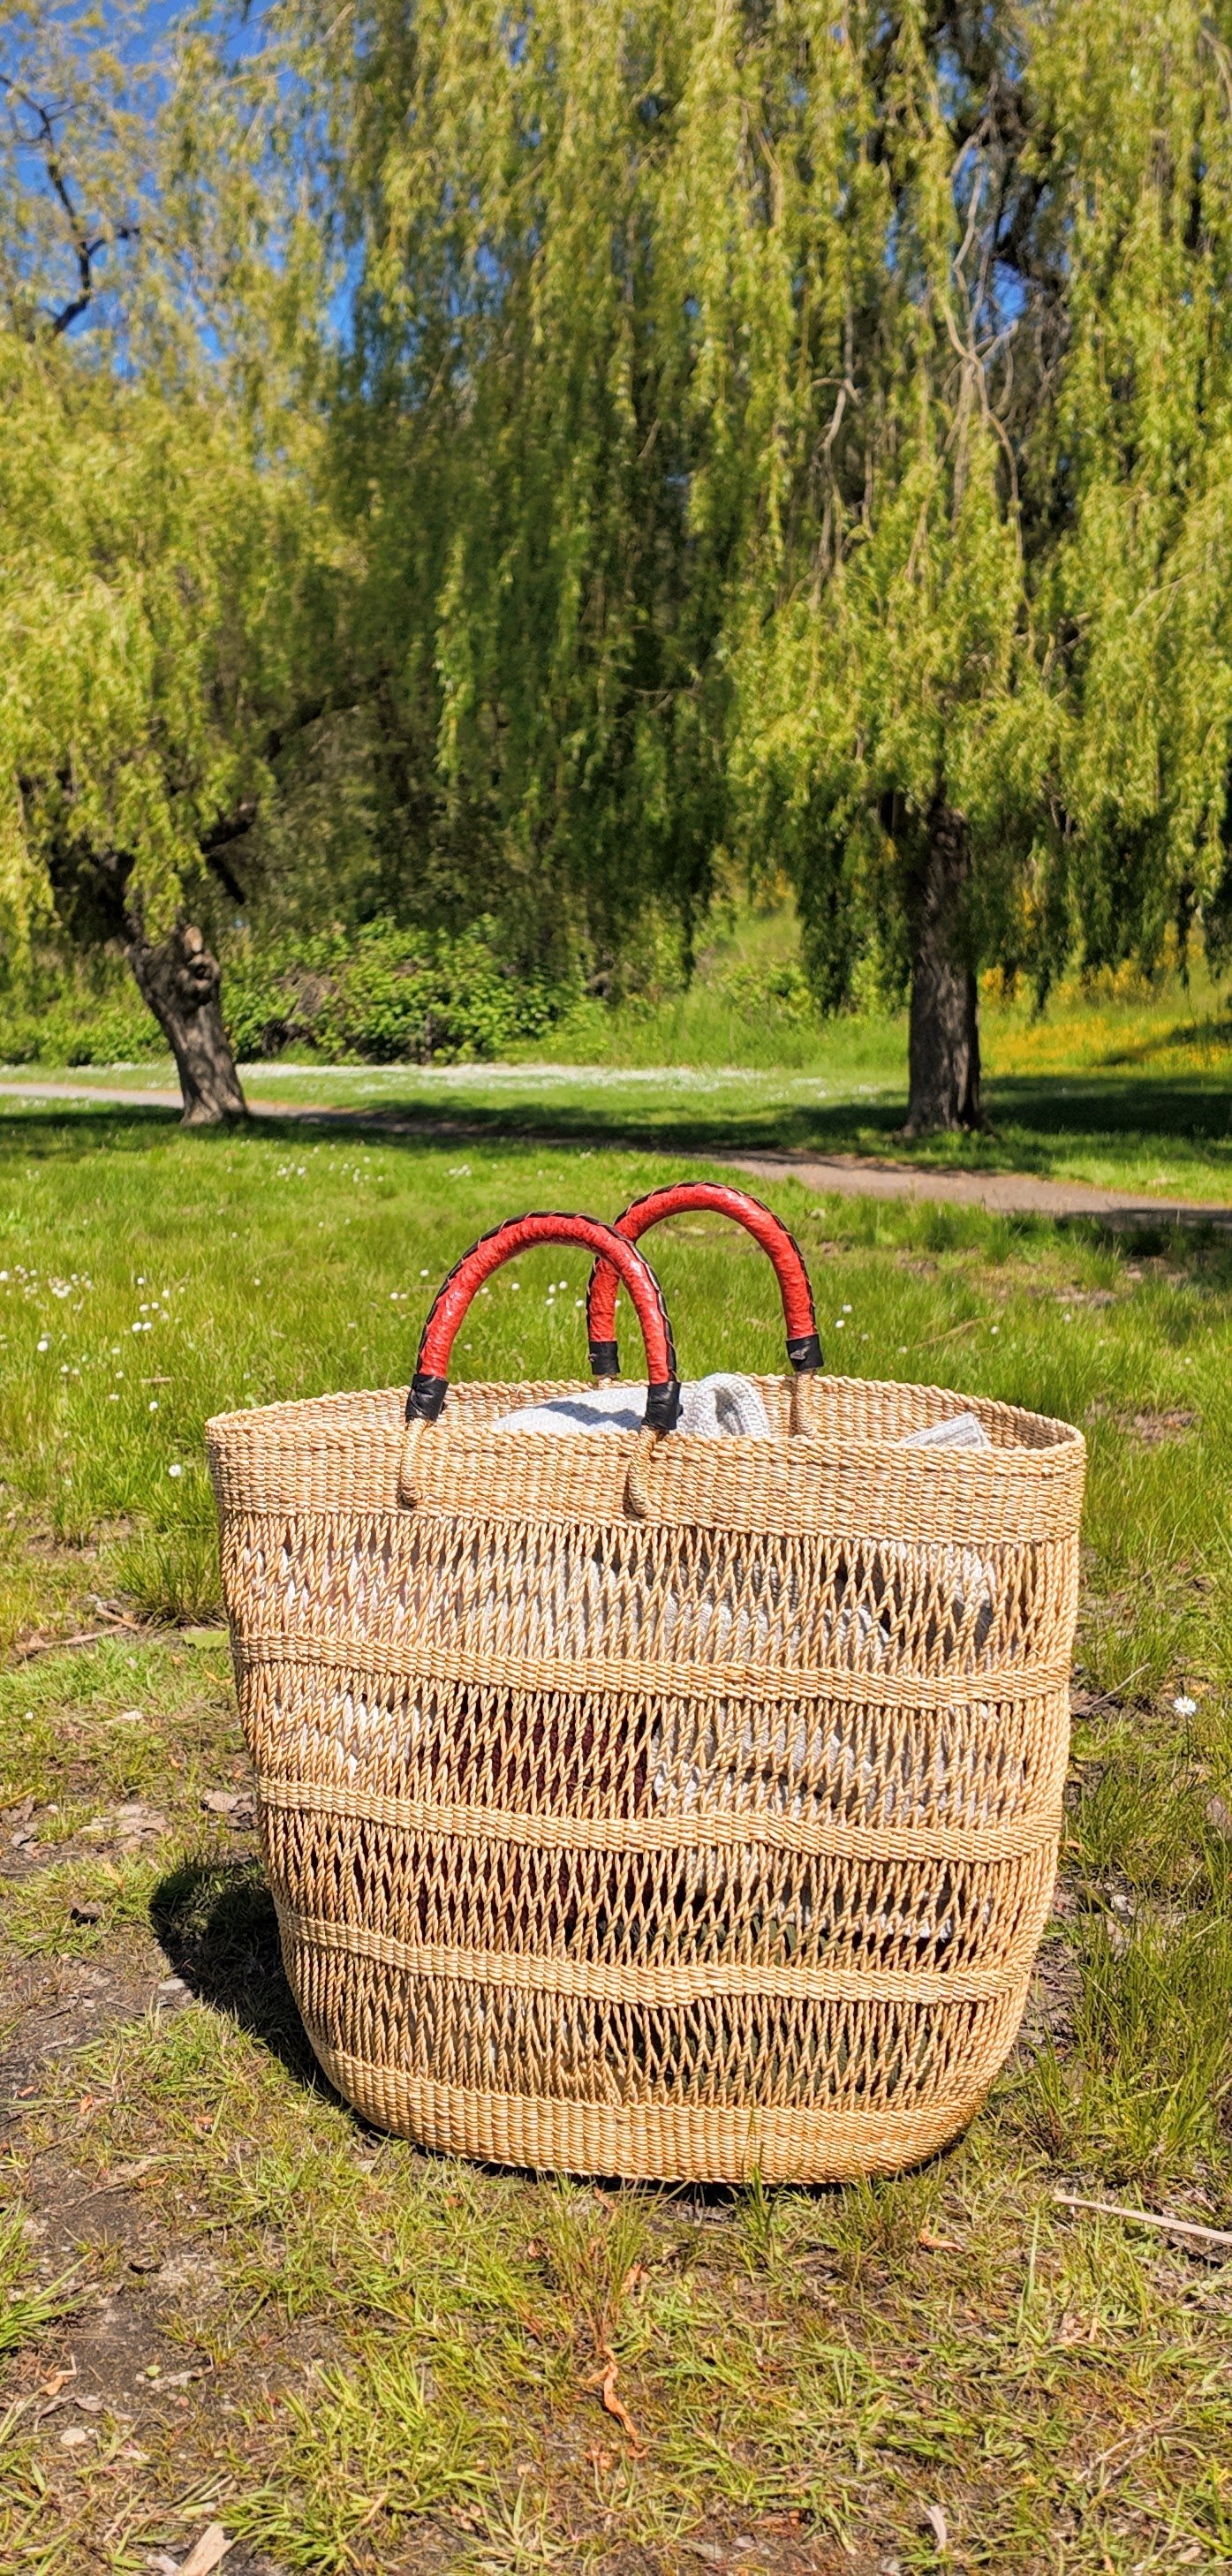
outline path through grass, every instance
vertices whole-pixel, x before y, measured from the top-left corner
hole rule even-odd
[[[243,1068],[249,1095],[384,1113],[410,1113],[446,1135],[528,1137],[536,1132],[635,1151],[657,1146],[693,1152],[778,1148],[895,1156],[930,1167],[1025,1172],[1173,1199],[1232,1202],[1232,1027],[1218,993],[1201,974],[1188,991],[1172,976],[1155,993],[1104,1000],[1063,992],[1040,1020],[1025,1001],[986,1004],[982,1020],[990,1132],[905,1146],[899,1134],[906,1107],[906,1027],[903,1018],[851,1018],[800,1027],[721,1007],[703,983],[681,1002],[655,1010],[589,1011],[572,1040],[559,1040],[559,1060],[432,1067],[323,1066],[282,1061]],[[71,1078],[85,1085],[176,1088],[170,1059],[126,1067],[79,1068]],[[30,1079],[49,1078],[47,1067],[29,1067]]]
[[[483,1144],[186,1137],[158,1122],[90,1111],[0,1117],[0,2032],[4,2191],[25,2222],[0,2234],[0,2566],[42,2575],[161,2568],[217,2517],[234,2540],[228,2571],[732,2570],[889,2576],[938,2567],[1091,2576],[1232,2562],[1232,2270],[1169,2239],[1058,2207],[1056,2186],[1232,2226],[1232,1718],[1226,1493],[1232,1456],[1232,1255],[1189,1237],[1107,1244],[1088,1229],[774,1193],[807,1248],[835,1361],[1006,1396],[1085,1423],[1092,1448],[1075,1742],[1064,1871],[1022,2048],[966,2141],[917,2176],[849,2191],[670,2194],[479,2171],[364,2131],[317,2079],[280,1972],[222,1634],[201,1423],[219,1405],[406,1378],[427,1296],[466,1240],[510,1210],[555,1203],[611,1213],[657,1175],[654,1154]],[[685,1368],[778,1365],[781,1329],[771,1275],[741,1237],[699,1218],[655,1238]],[[503,1273],[469,1319],[459,1362],[474,1376],[570,1375],[580,1366],[584,1258],[555,1250]],[[636,2442],[600,2404],[601,2345],[613,2350]]]

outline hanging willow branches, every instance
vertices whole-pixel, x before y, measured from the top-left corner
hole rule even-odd
[[[489,0],[361,0],[335,14],[280,0],[262,14],[185,13],[142,99],[104,64],[114,112],[76,126],[95,177],[67,220],[37,123],[10,150],[7,289],[13,334],[79,365],[82,242],[91,280],[130,273],[125,349],[159,402],[203,399],[255,479],[249,504],[221,479],[209,539],[178,519],[166,568],[279,503],[262,615],[246,621],[228,574],[195,641],[218,785],[173,805],[186,845],[132,830],[134,879],[181,919],[193,863],[277,797],[276,758],[299,709],[357,709],[362,814],[386,904],[439,918],[499,910],[527,960],[580,959],[600,986],[652,920],[675,925],[685,959],[719,869],[791,875],[818,999],[834,1008],[872,980],[911,999],[911,1124],[979,1121],[977,969],[994,961],[1047,983],[1064,959],[1151,958],[1199,917],[1216,947],[1232,905],[1225,855],[1231,705],[1227,529],[1232,8],[1069,0],[846,7],[785,0],[541,0],[521,13]],[[22,811],[42,813],[68,754],[57,717]],[[33,882],[48,865],[36,828],[12,826]]]

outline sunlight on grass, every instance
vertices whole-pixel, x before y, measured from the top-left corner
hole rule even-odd
[[[924,2505],[944,2507],[953,2563],[1023,2575],[1093,2576],[1232,2558],[1227,2273],[1168,2242],[1056,2207],[1053,2184],[1232,2224],[1232,1712],[1226,1495],[1232,1463],[1232,1252],[1165,1229],[1134,1240],[957,1210],[821,1198],[786,1179],[772,1194],[807,1251],[827,1352],[849,1372],[929,1379],[1053,1411],[1086,1426],[1092,1456],[1063,1879],[1022,2047],[966,2140],[918,2174],[831,2191],[658,2192],[471,2169],[365,2130],[319,2078],[282,1972],[274,1913],[251,1842],[228,1811],[249,1783],[215,1606],[216,1560],[202,1426],[211,1409],[336,1387],[406,1383],[429,1297],[463,1245],[505,1213],[554,1201],[610,1214],[662,1174],[655,1152],[413,1138],[182,1137],[172,1126],[90,1111],[0,1120],[0,1437],[6,1541],[0,1553],[0,1801],[17,1836],[0,1937],[0,2035],[119,1980],[111,2021],[21,2065],[9,2105],[15,2314],[24,2319],[0,2384],[0,2562],[34,2570],[175,2560],[209,2517],[289,2576],[436,2566],[489,2570],[726,2564],[747,2536],[752,2568],[936,2563]],[[653,1245],[686,1368],[782,1365],[782,1320],[772,1274],[744,1237],[705,1218],[664,1227]],[[573,1375],[584,1368],[582,1255],[524,1257],[470,1311],[457,1361],[472,1376]],[[106,2316],[146,2320],[100,2412],[36,2410],[37,2390],[105,2344]],[[602,2402],[609,2364],[634,2437]]]
[[[1016,1171],[1166,1198],[1232,1203],[1232,1013],[1198,957],[1187,987],[1173,968],[1150,984],[1128,972],[1057,987],[1041,1016],[1027,993],[1006,998],[999,975],[983,978],[982,1035],[988,1132],[906,1144],[899,1133],[906,1106],[906,1021],[903,1013],[850,1015],[824,1022],[723,999],[722,977],[702,976],[686,994],[659,1004],[589,1005],[571,1026],[514,1061],[420,1067],[268,1062],[242,1068],[254,1104],[292,1102],[460,1128],[459,1159],[504,1137],[550,1132],[582,1144],[697,1152],[779,1149],[880,1155],[937,1168]],[[175,1091],[174,1068],[163,1061],[65,1074],[86,1093],[103,1086]],[[295,1168],[311,1148],[310,1132],[282,1130],[282,1161]],[[774,922],[753,926],[773,945],[785,935]]]

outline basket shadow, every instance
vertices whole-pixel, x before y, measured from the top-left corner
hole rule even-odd
[[[276,2058],[302,2087],[339,2099],[317,2063],[284,1973],[274,1906],[258,1859],[206,1852],[185,1860],[156,1885],[150,1904],[151,1926],[173,1969],[197,2000],[227,2015]]]

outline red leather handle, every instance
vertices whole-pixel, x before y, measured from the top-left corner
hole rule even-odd
[[[823,1356],[817,1332],[814,1303],[803,1256],[796,1240],[773,1212],[747,1193],[724,1185],[698,1181],[665,1186],[633,1202],[616,1221],[615,1232],[634,1243],[651,1227],[674,1213],[704,1210],[724,1215],[743,1225],[773,1262],[782,1295],[789,1363],[798,1373],[820,1370]],[[601,1377],[618,1375],[618,1350],[615,1338],[616,1268],[609,1257],[603,1253],[596,1259],[588,1289],[588,1333],[592,1370]]]
[[[536,1212],[508,1221],[480,1238],[452,1269],[436,1295],[423,1330],[406,1410],[407,1420],[437,1420],[447,1393],[449,1361],[454,1338],[475,1293],[494,1271],[528,1247],[550,1243],[580,1244],[610,1265],[631,1298],[642,1332],[648,1372],[646,1424],[661,1431],[673,1428],[679,1413],[680,1392],[671,1330],[655,1273],[629,1240],[601,1221],[582,1215]]]

